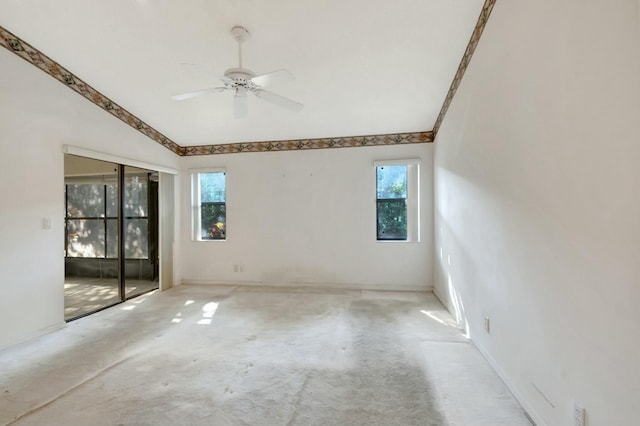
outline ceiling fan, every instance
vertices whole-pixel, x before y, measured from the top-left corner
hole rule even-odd
[[[175,100],[183,100],[207,94],[228,91],[234,91],[233,104],[234,118],[246,118],[248,114],[248,94],[250,93],[259,98],[276,105],[296,112],[303,109],[303,104],[263,89],[263,86],[294,80],[295,78],[291,72],[285,69],[281,69],[257,76],[253,71],[243,67],[242,58],[242,43],[250,39],[250,34],[244,27],[234,26],[231,30],[232,35],[238,43],[238,55],[239,67],[227,69],[221,79],[225,85],[171,96]]]

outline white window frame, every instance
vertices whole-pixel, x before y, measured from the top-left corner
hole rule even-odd
[[[191,233],[193,241],[206,242],[220,242],[228,240],[228,216],[227,214],[225,225],[225,239],[202,239],[201,228],[201,205],[200,182],[200,174],[211,173],[225,173],[225,210],[228,215],[228,174],[225,168],[215,167],[217,168],[207,168],[189,169],[191,188],[191,202],[192,206],[191,223]]]
[[[421,159],[399,159],[397,160],[378,160],[374,161],[374,180],[375,216],[377,218],[377,167],[382,166],[407,166],[407,196],[406,200],[407,206],[407,240],[381,240],[377,238],[377,219],[376,220],[376,231],[374,234],[376,241],[381,243],[406,242],[420,242],[420,171]]]

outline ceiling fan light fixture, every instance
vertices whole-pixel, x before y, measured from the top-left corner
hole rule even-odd
[[[242,87],[237,87],[233,100],[234,112],[234,119],[243,119],[248,117],[248,100],[247,93],[246,89]]]

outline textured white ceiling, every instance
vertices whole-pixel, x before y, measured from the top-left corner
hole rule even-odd
[[[482,7],[483,0],[248,0],[65,0],[44,2],[40,0],[2,0],[1,25],[55,60],[98,90],[182,146],[241,142],[381,134],[431,130],[445,97]],[[243,25],[253,36],[244,46],[244,65],[259,74],[282,68],[290,70],[296,77],[295,81],[270,87],[272,91],[304,103],[305,107],[299,114],[282,109],[256,98],[250,98],[249,119],[232,119],[232,93],[218,93],[180,102],[171,100],[170,95],[220,85],[219,78],[227,68],[237,66],[236,42],[228,32],[235,25]],[[185,66],[180,63],[201,63],[209,72]]]

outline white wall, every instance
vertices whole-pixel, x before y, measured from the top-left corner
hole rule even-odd
[[[354,288],[425,289],[432,286],[433,219],[432,188],[432,144],[281,152],[250,153],[184,158],[182,164],[183,218],[181,258],[184,282],[243,283],[273,285],[307,284]],[[422,238],[420,243],[376,242],[374,160],[421,158]],[[188,168],[225,167],[227,171],[228,223],[226,241],[190,241],[190,184]],[[242,265],[243,272],[234,272],[234,265]]]
[[[462,322],[466,321],[473,340],[492,362],[539,424],[572,425],[572,400],[579,400],[587,409],[587,425],[637,425],[640,417],[640,308],[640,141],[638,129],[640,114],[640,36],[638,0],[525,0],[498,1],[478,48],[437,139],[435,161],[436,191],[436,290]],[[491,317],[491,334],[483,331],[483,316]]]
[[[0,349],[63,325],[64,239],[63,155],[62,146],[68,144],[123,157],[178,169],[179,157],[108,114],[44,73],[6,50],[0,48],[0,145],[0,199],[2,203],[0,209]],[[52,230],[42,230],[42,220],[45,216],[52,218]]]

